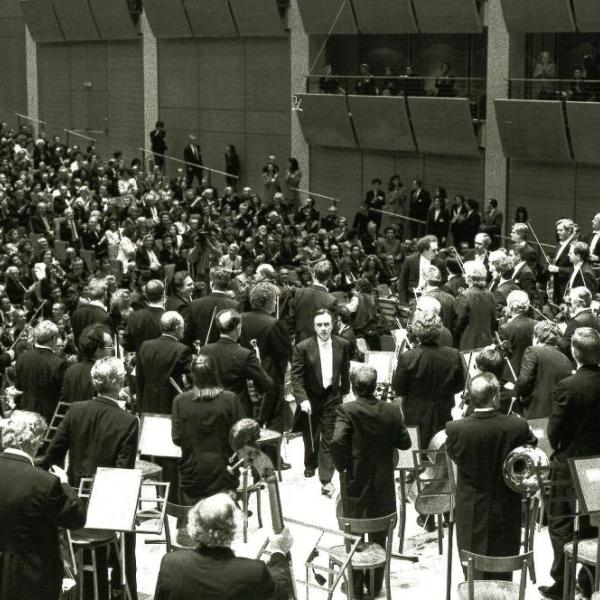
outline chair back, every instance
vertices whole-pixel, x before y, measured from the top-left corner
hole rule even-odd
[[[393,531],[396,524],[397,517],[396,513],[392,513],[386,516],[374,518],[353,518],[339,517],[342,528],[346,533],[357,535],[387,532]]]
[[[450,513],[450,520],[453,520],[454,512],[454,503],[456,484],[455,470],[451,460],[443,448],[413,451],[414,468],[417,474],[415,479],[418,493],[415,503],[416,510],[421,514],[435,514]]]
[[[533,569],[533,553],[532,551],[516,556],[498,557],[486,556],[477,554],[464,550],[460,550],[461,563],[467,563],[468,600],[476,600],[475,597],[474,585],[476,572],[483,572],[500,573],[511,572],[521,570],[519,586],[519,600],[524,600],[525,594],[528,568]]]
[[[171,529],[168,530],[166,537],[167,552],[180,549],[194,548],[195,546],[192,542],[187,533],[188,512],[194,507],[192,506],[180,505],[167,501],[166,506],[166,520],[169,516],[176,519],[175,536],[174,541],[171,536]]]
[[[179,505],[171,502],[167,502],[166,509],[166,515],[170,516],[179,520],[183,520],[187,521],[189,510],[193,508],[193,506]]]

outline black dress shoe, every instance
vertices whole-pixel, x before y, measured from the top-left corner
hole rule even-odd
[[[559,587],[556,583],[551,586],[539,586],[538,589],[543,596],[551,600],[561,600],[563,596],[562,590],[560,586]]]
[[[309,478],[314,476],[315,474],[315,469],[307,468],[305,468],[304,473],[304,477]]]
[[[289,463],[282,461],[281,462],[281,467],[280,465],[281,470],[287,470],[291,469],[292,465]]]

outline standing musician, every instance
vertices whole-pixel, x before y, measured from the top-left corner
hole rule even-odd
[[[196,548],[164,554],[161,564],[153,600],[196,600],[201,597],[209,600],[246,600],[255,599],[288,600],[293,588],[288,555],[293,542],[290,532],[286,529],[270,538],[269,551],[271,558],[267,564],[260,560],[236,557],[231,547],[240,520],[239,511],[229,495],[220,493],[202,500],[191,509],[188,516],[187,533]]]
[[[506,306],[508,296],[512,291],[520,289],[512,278],[513,272],[513,263],[504,250],[497,250],[490,253],[489,258],[489,264],[492,281],[489,286],[489,290],[493,293],[499,308]]]
[[[187,271],[177,271],[173,276],[171,283],[171,293],[167,298],[165,309],[168,311],[177,311],[184,319],[188,319],[189,310],[192,300],[192,296],[194,289],[194,282]]]
[[[491,373],[480,373],[469,382],[470,402],[474,409],[472,415],[464,419],[450,422],[446,425],[446,451],[458,467],[456,498],[457,549],[488,556],[516,556],[519,552],[521,533],[521,496],[507,487],[503,477],[503,465],[507,455],[514,449],[525,444],[535,445],[537,441],[525,420],[515,415],[504,415],[498,412],[499,382]],[[476,574],[476,579],[512,579],[512,573]]]
[[[509,251],[509,255],[513,266],[512,279],[517,286],[528,294],[531,302],[537,300],[536,277],[527,260],[527,256],[528,252],[526,243],[523,242],[513,245]]]
[[[59,334],[57,326],[49,320],[43,320],[34,328],[34,347],[18,356],[15,369],[16,373],[15,387],[23,393],[20,405],[21,409],[40,413],[49,424],[52,418],[60,397],[64,376],[68,363],[62,358],[57,355],[57,345]]]
[[[441,289],[442,279],[442,275],[439,268],[433,265],[426,271],[426,286],[423,291],[423,297],[431,297],[436,299],[440,304],[440,315],[443,325],[451,331],[453,328],[456,316],[453,295]]]
[[[462,265],[457,258],[451,256],[446,259],[445,266],[448,273],[448,280],[441,288],[443,291],[448,293],[455,297],[464,290],[467,286],[464,277],[464,272],[462,269]]]
[[[556,250],[553,262],[547,266],[549,277],[549,282],[553,283],[552,289],[553,293],[551,301],[558,305],[562,301],[566,287],[570,279],[573,268],[569,258],[569,250],[575,234],[575,223],[570,219],[561,219],[556,222],[556,230],[559,243]]]
[[[273,389],[273,380],[261,365],[254,351],[243,347],[239,343],[241,332],[241,314],[235,309],[226,309],[217,313],[215,319],[215,328],[220,337],[217,342],[208,344],[200,350],[200,354],[212,358],[219,379],[224,389],[238,394],[247,416],[252,416],[254,412],[253,404],[248,391],[248,380],[252,381],[258,394],[267,394]]]
[[[500,326],[498,332],[499,336],[502,340],[506,340],[510,343],[509,360],[512,370],[507,366],[505,370],[505,377],[510,381],[515,382],[515,377],[520,372],[522,360],[525,349],[531,346],[533,342],[533,333],[536,321],[528,316],[530,309],[530,305],[529,298],[524,291],[517,290],[510,292],[507,298],[507,319],[505,323]]]
[[[597,399],[600,386],[600,333],[588,327],[581,327],[574,332],[571,342],[572,354],[577,366],[576,373],[562,380],[555,389],[552,413],[549,420],[547,431],[549,441],[554,451],[550,462],[555,468],[552,475],[558,480],[570,479],[569,458],[587,456],[594,456],[600,454],[600,404]],[[552,586],[543,586],[539,588],[545,598],[556,599],[563,598],[564,571],[564,545],[573,539],[573,519],[574,507],[573,502],[566,499],[558,501],[568,495],[568,490],[553,485],[549,505],[549,532],[554,554],[554,559],[550,573],[555,582]],[[580,534],[582,538],[595,537],[597,533],[595,529],[590,528],[588,516],[580,519]],[[580,584],[584,589],[584,595],[589,598],[591,585],[587,578],[582,579],[580,574]]]
[[[427,272],[430,266],[436,266],[442,270],[443,266],[441,261],[437,259],[437,255],[439,246],[437,237],[433,235],[426,235],[417,241],[415,254],[407,256],[402,266],[398,282],[398,287],[399,299],[402,304],[406,304],[425,288],[427,280]]]
[[[235,309],[239,308],[239,303],[227,295],[231,278],[230,273],[222,267],[212,267],[210,271],[211,293],[207,296],[192,301],[189,307],[189,314],[183,340],[190,348],[197,339],[201,345],[216,342],[219,338],[219,333],[214,322],[214,316],[220,311],[227,309]]]
[[[79,306],[75,309],[71,317],[71,324],[73,331],[75,345],[78,347],[80,337],[84,329],[88,326],[97,323],[104,325],[109,333],[111,332],[113,327],[112,320],[106,308],[106,284],[104,280],[98,279],[91,279],[87,286],[90,302]]]
[[[593,297],[597,290],[596,275],[592,267],[589,262],[590,256],[589,247],[585,242],[575,241],[570,244],[568,257],[573,266],[573,270],[565,288],[565,296],[572,287],[582,286],[588,289]]]
[[[589,290],[584,287],[574,287],[569,290],[567,298],[568,312],[567,326],[564,333],[563,349],[567,355],[571,356],[570,351],[571,338],[578,327],[590,327],[600,333],[600,319],[594,312],[591,307],[592,301],[592,296]]]
[[[342,397],[350,391],[349,371],[350,365],[350,344],[345,340],[332,334],[333,325],[331,313],[323,308],[316,311],[313,319],[315,335],[296,345],[294,349],[291,374],[293,391],[297,404],[293,427],[293,431],[302,431],[305,451],[304,453],[305,477],[313,477],[318,466],[322,494],[332,498],[334,490],[331,480],[334,473],[334,467],[329,448],[334,426],[336,407],[342,403]]]
[[[421,312],[427,318],[434,316],[441,318],[441,313],[442,307],[440,302],[434,297],[427,295],[422,295],[416,302],[414,316]],[[454,345],[451,331],[444,326],[442,321],[441,330],[438,337],[438,344],[441,346],[452,348]],[[411,342],[418,343],[413,334],[411,321],[408,324],[407,330]]]
[[[284,396],[284,386],[285,374],[292,355],[292,342],[285,321],[277,319],[274,315],[276,310],[277,294],[277,288],[271,282],[263,281],[252,287],[250,291],[250,303],[253,310],[242,314],[240,344],[249,350],[253,350],[252,340],[257,344],[261,364],[263,368],[273,381],[273,387],[264,397],[260,407],[257,419],[260,424],[265,424],[270,429],[283,433],[284,429],[284,417],[287,406]]]
[[[97,360],[90,373],[98,395],[90,400],[74,403],[60,424],[46,452],[45,466],[64,464],[65,455],[69,453],[68,477],[70,486],[78,487],[82,478],[92,478],[98,467],[134,469],[135,464],[139,430],[138,418],[125,411],[125,402],[118,398],[124,384],[126,372],[122,361],[114,356]],[[126,579],[133,598],[137,597],[135,550],[135,534],[126,534]],[[108,580],[106,552],[96,551],[99,577],[98,586],[101,599],[108,598]],[[116,563],[113,567],[113,587],[118,588],[120,579],[117,575],[118,570]],[[84,589],[91,595],[92,578],[84,577]]]
[[[14,411],[10,417],[1,423],[0,482],[0,516],[0,597],[7,600],[60,600],[63,575],[63,565],[59,550],[58,527],[75,530],[85,525],[85,508],[69,485],[66,475],[62,469],[56,467],[51,474],[35,467],[33,461],[47,429],[46,421],[38,414],[25,411]]]
[[[439,346],[439,336],[442,325],[439,316],[416,311],[412,321],[412,331],[418,345],[413,349],[400,355],[392,383],[393,392],[400,397],[400,405],[407,425],[419,427],[420,448],[427,448],[432,437],[452,419],[451,411],[454,406],[454,395],[462,390],[464,385],[464,372],[462,359],[457,349]]]
[[[536,248],[528,242],[529,226],[524,223],[514,223],[511,229],[510,238],[514,245],[521,247],[523,251],[520,257],[527,265],[536,276],[539,271],[539,249]]]
[[[172,439],[174,444],[181,447],[182,455],[179,461],[179,480],[180,502],[185,505],[192,505],[202,498],[224,491],[235,492],[239,480],[227,470],[228,462],[233,453],[229,438],[229,432],[234,424],[245,416],[245,411],[236,393],[224,390],[219,380],[213,359],[203,355],[193,357],[191,368],[193,388],[175,397],[172,412]]]
[[[160,323],[160,319],[164,312],[165,296],[165,290],[164,285],[160,280],[154,279],[147,282],[144,287],[145,307],[135,311],[129,316],[123,340],[123,346],[126,351],[138,353],[144,341],[156,338],[161,335]]]
[[[393,456],[396,449],[407,450],[411,445],[411,439],[404,425],[402,414],[394,404],[376,399],[374,395],[377,385],[377,372],[372,366],[362,366],[350,373],[350,379],[356,400],[340,405],[336,409],[334,428],[330,446],[332,458],[338,471],[346,476],[342,475],[341,502],[342,516],[349,518],[374,518],[386,516],[396,512]],[[363,579],[359,573],[353,578],[355,597],[360,598],[363,594],[363,585],[370,586],[368,578]],[[381,589],[384,569],[376,569],[374,595],[378,595]],[[387,534],[383,533],[371,535],[371,539],[385,549]]]
[[[600,213],[598,213],[593,217],[592,224],[592,232],[585,238],[589,246],[590,260],[594,266],[597,266],[600,260]]]
[[[562,336],[556,324],[544,320],[536,323],[533,332],[533,344],[525,350],[522,359],[515,392],[517,396],[521,398],[521,403],[524,408],[524,416],[528,419],[548,418],[552,411],[552,403],[554,390],[558,382],[571,374],[571,362],[559,348],[562,341]]]
[[[478,261],[469,261],[464,263],[465,277],[468,288],[456,298],[455,307],[457,316],[453,333],[456,346],[462,351],[476,349],[488,345],[492,342],[496,316],[496,304],[494,296],[487,288],[486,278],[487,274],[484,264]]]

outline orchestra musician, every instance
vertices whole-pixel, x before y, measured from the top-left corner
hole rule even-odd
[[[442,275],[439,268],[433,265],[427,269],[425,278],[426,280],[426,285],[423,291],[423,297],[431,297],[436,299],[440,305],[440,317],[445,328],[452,331],[456,315],[454,303],[454,296],[441,288],[442,282]]]
[[[185,319],[187,319],[194,289],[194,282],[187,271],[176,271],[171,281],[171,293],[167,298],[165,309],[168,311],[177,311]]]
[[[80,337],[84,329],[88,326],[97,323],[104,325],[109,334],[112,330],[113,326],[112,320],[106,308],[106,284],[104,280],[92,278],[87,285],[89,302],[85,304],[82,304],[75,309],[71,317],[71,324],[73,331],[75,345],[78,347]]]
[[[57,465],[62,466],[68,451],[69,461],[67,472],[69,484],[74,487],[78,487],[82,478],[92,478],[98,467],[134,469],[138,443],[139,423],[138,418],[126,411],[125,401],[120,399],[120,393],[123,388],[126,372],[122,361],[114,357],[106,357],[96,361],[90,372],[97,394],[93,399],[74,403],[61,422],[47,449],[44,461],[45,466]],[[137,597],[135,549],[135,534],[126,534],[126,579],[133,598]],[[108,599],[108,576],[106,551],[98,550],[96,554],[99,576],[98,586],[101,600]],[[112,580],[114,589],[120,587],[119,568],[117,562],[113,566]],[[84,588],[89,596],[93,586],[91,574],[87,571],[84,575]]]
[[[58,528],[78,529],[84,526],[86,518],[86,509],[69,485],[65,472],[56,466],[50,474],[34,466],[34,460],[47,428],[45,420],[38,414],[26,411],[14,411],[11,416],[0,423],[1,444],[0,465],[0,519],[0,598],[20,600],[60,600],[63,577],[63,566],[59,549]]]
[[[490,253],[489,258],[489,265],[492,281],[488,289],[494,294],[498,307],[506,306],[508,296],[512,291],[520,289],[512,278],[513,272],[513,263],[504,250],[497,250]]]
[[[597,213],[592,220],[592,232],[587,236],[585,241],[588,243],[590,256],[590,262],[595,266],[597,266],[600,259],[600,213]]]
[[[565,295],[573,287],[582,286],[589,290],[593,297],[597,290],[596,275],[592,267],[589,262],[590,256],[589,247],[585,242],[575,241],[570,244],[568,257],[573,267],[573,269],[565,289]]]
[[[528,294],[531,302],[537,300],[536,277],[527,259],[528,253],[527,244],[524,242],[513,245],[509,251],[509,256],[512,260],[513,270],[511,278],[520,289]]]
[[[498,412],[499,384],[495,376],[490,373],[481,373],[470,380],[468,388],[471,405],[474,409],[472,415],[464,419],[450,422],[446,425],[446,451],[457,465],[456,508],[455,512],[458,549],[488,556],[514,556],[519,554],[521,535],[521,496],[507,487],[503,477],[503,466],[506,456],[514,449],[525,444],[535,445],[537,441],[525,420],[515,415],[504,415]],[[475,579],[512,579],[512,573],[477,573]]]
[[[161,563],[153,600],[197,600],[200,596],[208,600],[244,600],[257,599],[288,600],[293,589],[288,555],[293,542],[290,532],[286,529],[271,537],[268,549],[271,556],[267,564],[260,560],[236,557],[231,547],[240,520],[239,511],[228,494],[219,493],[199,501],[188,513],[187,532],[195,548],[165,554]]]
[[[570,349],[571,338],[576,330],[581,327],[589,327],[600,333],[600,318],[596,315],[592,309],[592,296],[590,292],[587,288],[582,286],[571,288],[567,296],[568,312],[567,325],[564,334],[563,350],[569,356],[571,356]]]
[[[406,450],[411,447],[411,439],[404,425],[402,414],[394,404],[378,400],[374,395],[377,385],[377,372],[372,366],[362,366],[349,374],[352,388],[356,400],[337,406],[333,432],[330,445],[331,455],[337,470],[341,472],[344,483],[341,487],[341,515],[348,518],[374,518],[386,516],[396,512],[396,500],[393,456],[395,449]],[[355,597],[363,597],[363,585],[369,588],[370,580],[358,573],[353,578]],[[375,570],[373,595],[378,595],[381,589],[384,568]],[[387,536],[385,532],[372,535],[370,539],[385,548]]]
[[[433,235],[426,235],[418,240],[416,246],[416,253],[406,257],[402,266],[398,282],[398,287],[399,299],[402,304],[406,304],[425,288],[427,280],[426,279],[427,270],[432,266],[436,266],[443,272],[445,272],[442,262],[437,256],[439,245],[437,237]]]
[[[514,223],[511,228],[510,237],[514,247],[518,247],[522,249],[520,256],[521,260],[525,262],[535,276],[539,271],[539,250],[528,242],[529,226],[525,223]]]
[[[435,298],[428,295],[422,295],[417,301],[415,307],[415,312],[413,313],[413,317],[422,312],[425,318],[430,318],[433,314],[441,319],[441,303]],[[438,343],[440,346],[452,348],[454,345],[451,331],[442,324],[438,339]],[[412,332],[411,322],[409,321],[407,328],[411,342],[418,343]]]
[[[455,297],[467,288],[467,285],[464,278],[464,272],[458,259],[451,256],[446,259],[445,265],[448,273],[448,280],[441,287],[442,291],[446,292]]]
[[[600,451],[600,439],[598,432],[600,425],[600,404],[597,399],[600,386],[600,334],[592,328],[580,327],[574,333],[571,340],[571,351],[577,367],[576,373],[560,381],[555,389],[552,413],[548,422],[547,435],[554,452],[550,462],[555,468],[552,475],[558,481],[571,479],[568,458],[599,455]],[[555,557],[550,572],[554,582],[553,586],[540,586],[540,591],[546,598],[555,599],[563,598],[564,570],[564,545],[573,540],[573,526],[574,502],[568,499],[568,493],[573,494],[572,486],[552,486],[549,504],[549,532]],[[580,538],[594,538],[597,534],[596,528],[590,528],[589,517],[580,517]],[[590,596],[591,585],[583,569],[578,580],[585,596]]]
[[[570,245],[573,241],[575,234],[575,223],[570,219],[559,219],[556,223],[556,231],[559,242],[552,263],[547,266],[547,270],[549,274],[549,278],[553,280],[553,297],[550,299],[556,304],[560,304],[563,298],[566,287],[570,279],[573,269],[569,256]]]
[[[294,346],[291,374],[293,393],[297,403],[296,413],[294,419],[293,430],[302,432],[304,444],[304,477],[314,476],[317,465],[322,494],[332,498],[334,490],[331,480],[334,473],[334,467],[329,448],[331,437],[333,433],[336,407],[342,402],[342,397],[350,391],[349,371],[350,365],[350,343],[337,336],[332,336],[333,317],[327,309],[322,308],[317,310],[313,318],[315,335]]]
[[[144,288],[145,306],[135,311],[129,316],[123,338],[123,347],[126,351],[138,353],[144,341],[157,338],[161,335],[160,320],[164,312],[165,296],[165,289],[164,285],[160,280],[152,279],[145,284]]]

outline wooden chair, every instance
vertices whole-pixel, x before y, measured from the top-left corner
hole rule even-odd
[[[391,600],[390,565],[392,555],[393,533],[397,520],[397,515],[394,513],[383,517],[359,519],[338,517],[339,526],[345,533],[354,535],[367,536],[367,541],[360,542],[351,560],[350,565],[353,571],[369,570],[370,578],[370,598],[375,599],[374,583],[375,569],[383,567],[386,595],[386,600]],[[329,586],[331,586],[334,566],[341,567],[347,560],[348,550],[345,544],[328,547],[329,561]],[[376,543],[368,541],[370,534],[387,532],[386,548]],[[352,578],[348,578],[346,582],[347,588],[351,588]]]
[[[167,552],[188,549],[194,549],[196,546],[189,537],[187,530],[188,513],[194,506],[179,505],[167,501],[166,510],[166,522],[170,516],[176,519],[175,536],[174,540],[171,534],[167,536]]]
[[[533,551],[518,556],[506,557],[495,557],[479,555],[464,550],[460,552],[462,562],[467,564],[467,581],[460,583],[458,587],[458,600],[525,600],[527,570],[533,563]],[[475,579],[476,572],[489,572],[498,573],[521,570],[520,580],[518,584],[510,581],[496,580],[479,580]]]
[[[564,547],[565,559],[565,565],[564,590],[568,595],[564,597],[571,598],[570,592],[575,583],[572,579],[572,575],[575,571],[573,561],[581,565],[587,571],[591,581],[593,581],[593,589],[598,592],[600,585],[600,513],[590,514],[590,525],[594,527],[598,527],[598,534],[596,538],[586,538],[577,541],[576,545],[572,542],[567,543]]]

